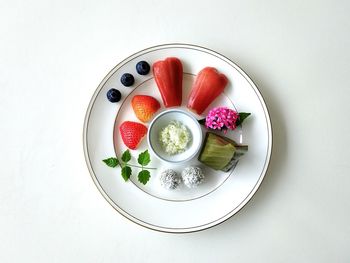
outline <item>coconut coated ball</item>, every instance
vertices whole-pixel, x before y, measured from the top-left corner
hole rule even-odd
[[[182,172],[182,179],[185,185],[190,188],[196,187],[204,181],[204,175],[201,168],[197,167],[186,167]]]
[[[176,189],[179,185],[181,183],[181,179],[179,175],[173,170],[171,169],[166,169],[168,170],[164,170],[161,174],[160,179],[161,186],[167,189]]]

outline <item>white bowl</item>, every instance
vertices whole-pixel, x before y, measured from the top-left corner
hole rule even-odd
[[[200,125],[195,117],[190,113],[180,109],[170,109],[163,112],[156,116],[150,124],[148,130],[147,138],[150,150],[155,155],[162,161],[173,163],[180,163],[188,161],[194,157],[198,152],[201,147],[202,141],[202,131]],[[173,155],[166,153],[161,144],[160,139],[160,131],[168,125],[172,121],[178,121],[187,127],[190,132],[191,139],[185,151],[181,153]]]

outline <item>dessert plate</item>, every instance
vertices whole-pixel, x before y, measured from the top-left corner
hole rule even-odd
[[[272,147],[272,132],[269,114],[262,96],[253,81],[232,61],[214,51],[199,46],[184,44],[167,44],[149,48],[132,55],[121,62],[108,73],[95,92],[88,107],[85,119],[83,135],[84,151],[87,165],[94,183],[107,201],[121,214],[135,223],[154,230],[175,233],[183,233],[203,230],[221,223],[235,214],[248,202],[257,190],[265,175],[269,164]],[[143,59],[151,65],[156,61],[168,57],[177,57],[183,62],[183,97],[181,110],[188,111],[186,107],[188,95],[196,74],[203,68],[207,66],[214,67],[227,76],[229,83],[225,90],[208,108],[201,116],[191,113],[197,119],[204,118],[209,109],[218,106],[225,106],[235,109],[239,112],[252,112],[251,116],[244,122],[243,127],[229,132],[224,135],[240,143],[248,145],[250,149],[240,160],[235,168],[229,172],[216,171],[203,165],[197,160],[198,154],[188,162],[179,164],[172,164],[162,161],[151,154],[151,161],[149,166],[153,168],[149,182],[145,186],[137,181],[137,171],[132,174],[129,181],[125,183],[120,174],[120,167],[112,168],[106,166],[102,160],[112,156],[120,157],[126,148],[122,141],[118,130],[119,125],[126,120],[139,122],[133,112],[131,105],[131,99],[134,95],[141,94],[151,95],[161,102],[161,98],[152,74],[142,75],[137,74],[135,64]],[[201,166],[205,175],[205,182],[195,188],[187,188],[182,185],[174,190],[167,190],[161,187],[159,180],[160,173],[164,170],[170,168],[180,173],[182,169],[189,166]],[[105,96],[110,88],[116,88],[122,93],[122,99],[117,103],[110,103]],[[130,87],[124,87],[120,82],[121,76],[127,72],[133,74],[136,82]],[[136,163],[135,155],[149,148],[146,137],[136,150],[132,150],[132,162]],[[167,109],[161,103],[162,107],[156,115]],[[203,139],[207,128],[202,127]]]

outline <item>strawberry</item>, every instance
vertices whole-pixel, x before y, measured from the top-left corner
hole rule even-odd
[[[149,121],[152,117],[155,112],[159,110],[160,106],[160,104],[154,97],[145,95],[135,95],[132,99],[131,103],[136,116],[140,121],[145,122]]]
[[[135,150],[138,146],[147,132],[147,127],[140,123],[130,121],[126,121],[121,124],[119,128],[122,139],[125,145],[129,148],[133,150]]]

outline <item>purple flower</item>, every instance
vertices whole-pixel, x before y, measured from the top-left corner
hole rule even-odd
[[[235,111],[226,107],[217,107],[210,110],[206,118],[205,125],[208,128],[214,129],[221,130],[223,129],[226,134],[227,130],[227,129],[234,130],[236,127],[236,122],[239,117],[239,114]]]

